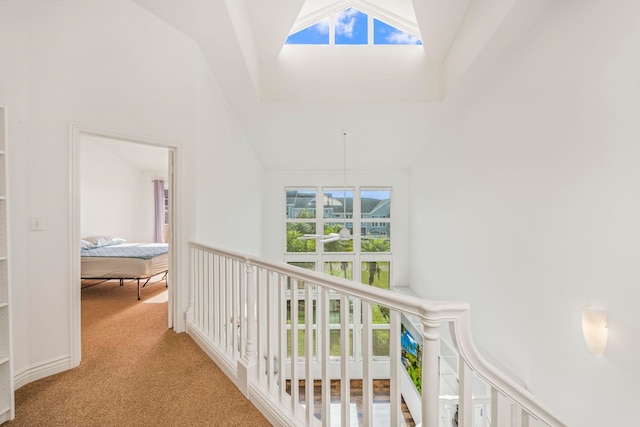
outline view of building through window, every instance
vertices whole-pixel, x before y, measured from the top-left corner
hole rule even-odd
[[[286,237],[285,260],[289,264],[388,290],[392,282],[391,229],[391,188],[350,188],[341,189],[323,188],[285,188],[286,204],[285,209]],[[375,357],[389,357],[389,308],[373,304],[372,308],[373,330],[373,353]],[[330,336],[331,356],[340,356],[340,299],[336,297],[330,300]],[[349,303],[350,345],[350,355],[355,358],[362,354],[358,340],[353,341],[353,333],[361,330],[362,304],[351,299]],[[302,282],[296,286],[290,282],[287,293],[290,305],[292,289],[297,291],[295,298],[299,307],[298,324],[304,323],[305,294]],[[298,357],[304,357],[304,329],[300,326],[298,332]],[[313,294],[313,319],[316,323],[317,289]],[[291,335],[289,331],[288,349],[291,356]],[[314,337],[314,349],[318,346]],[[286,320],[291,326],[291,318]]]
[[[332,14],[307,27],[295,32],[288,37],[285,44],[319,44],[328,45],[332,44],[339,45],[365,45],[369,44],[380,45],[422,45],[420,38],[394,27],[380,19],[373,17],[353,7],[349,7],[339,12]]]
[[[349,187],[340,189],[291,189],[286,192],[286,253],[332,253],[337,252],[360,253],[386,253],[391,251],[391,230],[390,199],[391,191],[387,189],[361,189],[357,191]],[[316,206],[318,199],[322,201],[321,207]]]

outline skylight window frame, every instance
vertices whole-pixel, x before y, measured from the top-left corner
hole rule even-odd
[[[360,46],[381,46],[386,44],[374,44],[374,19],[384,23],[416,38],[420,43],[416,44],[387,44],[397,46],[399,45],[414,46],[422,46],[423,43],[417,23],[406,19],[387,10],[376,6],[368,2],[350,0],[338,2],[298,18],[287,36],[287,39],[291,36],[320,22],[325,19],[329,19],[329,46],[336,46],[335,40],[336,16],[350,7],[355,9],[363,13],[367,16],[367,44],[341,44],[339,45]],[[285,40],[285,45],[289,45]]]

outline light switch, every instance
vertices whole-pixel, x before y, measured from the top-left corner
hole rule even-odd
[[[44,229],[41,216],[39,217],[33,216],[35,217],[30,217],[30,230],[33,231],[43,231]]]

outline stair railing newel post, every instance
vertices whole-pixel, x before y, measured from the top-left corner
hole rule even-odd
[[[257,350],[256,352],[257,335],[256,301],[257,301],[256,267],[249,259],[245,259],[246,293],[246,311],[243,316],[246,320],[247,334],[245,352],[238,361],[238,388],[248,397],[249,388],[249,384],[256,381],[257,367]]]
[[[422,427],[439,427],[439,385],[440,381],[439,366],[440,342],[440,322],[429,320],[428,315],[423,315],[422,322],[423,349],[422,360]]]

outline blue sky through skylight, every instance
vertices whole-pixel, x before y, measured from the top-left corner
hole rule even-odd
[[[284,44],[329,44],[329,19],[328,17],[311,26],[301,30],[289,36]]]
[[[350,7],[336,15],[335,32],[335,44],[368,44],[368,16],[357,9]]]
[[[368,32],[373,30],[373,44],[383,44],[392,45],[396,44],[413,45],[423,45],[421,40],[382,21],[374,19],[373,29],[368,28],[368,15],[353,7],[349,7],[335,15],[335,45],[368,45]],[[330,41],[330,18],[328,17],[291,35],[286,40],[285,44],[321,44],[328,45]]]
[[[390,25],[383,22],[377,19],[374,19],[374,44],[399,44],[422,45],[422,41],[419,39]]]

